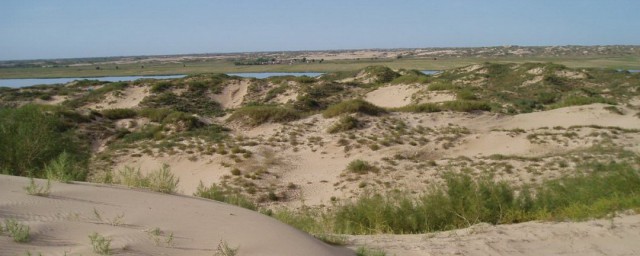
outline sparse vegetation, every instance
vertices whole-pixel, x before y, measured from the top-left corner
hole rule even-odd
[[[298,112],[292,109],[284,107],[269,105],[253,105],[249,106],[246,106],[236,110],[233,113],[229,118],[231,120],[238,120],[245,123],[249,125],[256,126],[264,123],[273,122],[286,122],[293,121],[299,119],[302,115]]]
[[[233,256],[237,255],[238,251],[239,251],[239,247],[231,247],[226,241],[222,240],[218,243],[218,245],[216,251],[214,255],[215,256]]]
[[[368,115],[375,116],[380,115],[386,113],[386,110],[380,107],[374,105],[364,100],[360,99],[356,99],[352,100],[349,100],[338,103],[329,107],[322,113],[325,118],[329,118],[348,113],[360,113]]]
[[[4,224],[5,224],[5,228],[9,235],[16,242],[21,243],[25,243],[29,241],[30,237],[30,227],[24,224],[20,223],[14,219],[5,219]]]
[[[343,116],[332,126],[327,130],[327,132],[332,133],[336,133],[350,130],[357,129],[361,124],[361,123],[356,117],[350,116]]]
[[[111,242],[112,240],[101,235],[96,232],[93,232],[93,233],[89,235],[90,242],[92,246],[93,252],[100,255],[111,255]]]
[[[257,206],[249,199],[245,197],[241,194],[237,192],[227,190],[215,184],[211,184],[211,186],[207,187],[201,182],[197,188],[196,193],[195,191],[194,196],[210,199],[238,206],[252,210],[257,210]]]
[[[121,184],[131,187],[147,188],[153,191],[164,193],[176,193],[179,180],[175,175],[171,173],[169,165],[163,164],[161,168],[146,175],[142,174],[139,168],[137,169],[127,166],[119,171],[119,180]]]
[[[355,160],[351,162],[347,165],[347,170],[353,173],[360,174],[366,174],[370,172],[377,172],[378,170],[377,168],[366,161],[360,160]]]
[[[51,181],[47,178],[46,185],[42,186],[37,184],[34,178],[29,178],[30,181],[28,186],[24,187],[25,191],[30,195],[38,196],[42,196],[46,197],[49,196],[51,185]]]

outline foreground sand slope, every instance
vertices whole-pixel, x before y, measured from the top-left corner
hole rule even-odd
[[[259,213],[209,200],[125,189],[116,187],[99,186],[86,183],[78,184],[53,183],[51,193],[48,197],[26,195],[24,188],[29,182],[27,178],[0,175],[0,220],[12,218],[31,227],[31,239],[28,243],[18,244],[5,234],[0,237],[0,255],[24,255],[27,251],[47,255],[93,255],[88,235],[95,232],[112,239],[111,247],[114,255],[213,255],[219,243],[223,240],[233,247],[239,247],[239,255],[353,255],[354,253],[343,248],[334,248],[304,233]],[[157,228],[160,230],[159,234],[150,231]],[[173,232],[173,241],[167,242]],[[41,179],[37,183],[45,183]]]
[[[479,224],[465,229],[422,235],[395,235],[355,236],[351,237],[352,242],[358,245],[366,245],[385,249],[388,255],[424,256],[437,255],[510,255],[514,256],[537,255],[573,255],[577,256],[594,255],[640,255],[640,214],[613,218],[612,220],[596,220],[584,222],[567,222],[551,223],[531,222],[509,225],[502,225],[494,226],[487,224]]]

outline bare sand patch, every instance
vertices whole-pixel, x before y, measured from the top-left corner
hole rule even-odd
[[[87,105],[88,108],[100,110],[101,109],[128,108],[137,107],[144,98],[149,95],[149,91],[148,87],[140,86],[130,86],[121,91],[114,91],[107,94],[103,100],[97,103]]]
[[[365,95],[365,100],[374,104],[375,105],[383,107],[400,107],[405,106],[411,104],[412,96],[414,94],[420,90],[416,85],[394,85],[382,87],[370,92]]]
[[[243,80],[238,81],[234,80],[229,84],[225,86],[225,87],[221,93],[212,95],[212,99],[217,102],[225,109],[236,108],[242,105],[244,98],[247,93],[247,90],[250,83],[248,80]]]
[[[213,255],[220,241],[225,241],[232,247],[238,247],[240,255],[355,255],[352,251],[330,246],[301,231],[295,229],[260,213],[214,201],[190,197],[171,195],[86,183],[76,183],[72,184],[54,183],[49,197],[29,196],[21,189],[29,183],[28,178],[0,175],[0,219],[12,218],[31,227],[31,241],[27,243],[15,243],[7,235],[0,236],[1,255],[22,255],[27,251],[37,254],[50,255],[93,255],[92,248],[88,236],[94,232],[111,239],[112,254],[120,255]],[[173,240],[167,242],[171,233]],[[152,231],[157,228],[157,235]]]

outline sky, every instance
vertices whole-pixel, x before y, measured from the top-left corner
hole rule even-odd
[[[93,0],[1,0],[0,5],[0,60],[67,58],[115,56],[272,51],[385,48],[460,47],[517,45],[534,46],[559,45],[612,45],[617,44],[640,45],[640,1],[636,0],[424,0],[319,0],[315,1],[297,0],[112,0],[105,1]]]

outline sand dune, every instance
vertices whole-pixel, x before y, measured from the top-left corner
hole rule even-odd
[[[259,213],[213,201],[181,196],[161,194],[115,187],[100,186],[86,183],[70,184],[53,183],[51,195],[44,197],[27,195],[23,189],[29,182],[26,178],[1,175],[0,180],[0,220],[12,218],[31,227],[31,240],[26,243],[15,243],[6,235],[0,236],[0,255],[22,255],[26,252],[47,255],[93,255],[88,235],[95,232],[112,239],[111,246],[114,255],[213,255],[221,239],[233,247],[239,247],[239,255],[354,255],[349,249],[331,247],[303,232],[297,230]],[[172,232],[175,238],[169,244],[167,240]],[[157,228],[161,231],[156,236],[150,231]]]
[[[531,222],[509,225],[502,225],[494,226],[487,224],[478,224],[465,229],[421,235],[394,235],[354,236],[350,237],[352,242],[356,244],[366,244],[372,247],[384,248],[388,255],[421,256],[468,255],[511,255],[515,256],[536,255],[573,255],[577,256],[592,255],[640,255],[640,225],[640,214],[613,218],[612,220],[596,220],[584,222],[563,222],[555,223]]]

